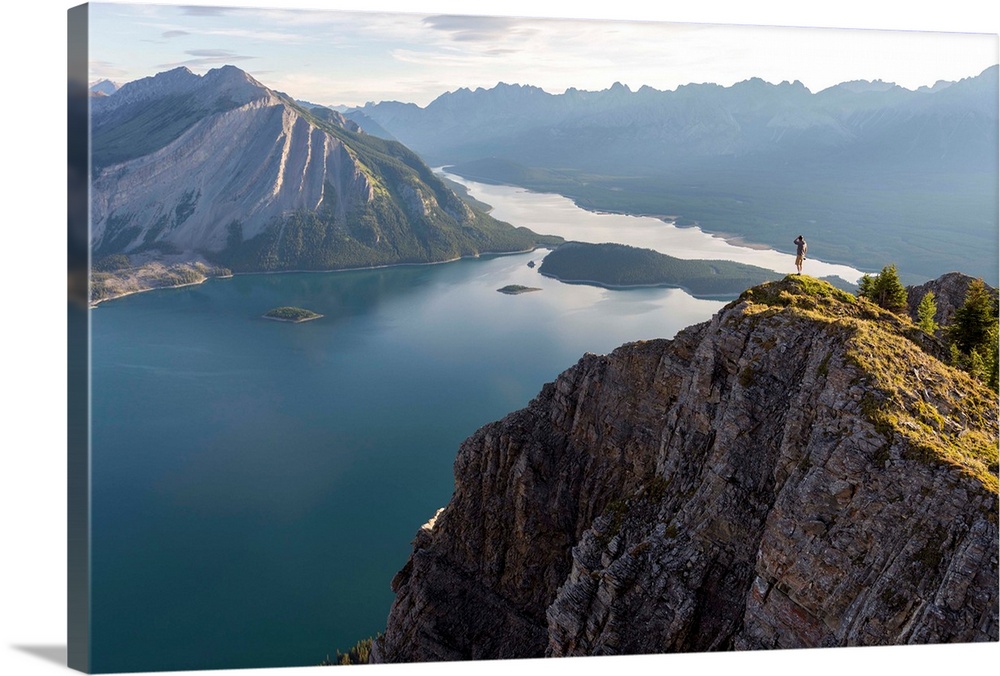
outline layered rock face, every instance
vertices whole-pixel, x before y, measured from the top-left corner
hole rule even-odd
[[[94,239],[103,245],[106,231],[112,238],[122,231],[116,225],[124,219],[132,234],[124,243],[126,252],[148,242],[168,243],[183,251],[217,251],[226,247],[230,222],[241,222],[243,236],[248,239],[260,234],[272,220],[296,209],[318,210],[325,203],[334,205],[340,218],[356,204],[366,204],[372,197],[373,187],[342,142],[313,126],[294,109],[269,96],[200,121],[173,142],[155,152],[106,169],[95,178],[93,195]]]
[[[155,242],[185,252],[218,251],[226,247],[229,223],[240,222],[243,238],[253,238],[277,217],[299,209],[317,210],[324,202],[335,207],[341,216],[356,203],[364,204],[371,200],[373,187],[343,142],[315,126],[286,101],[237,68],[227,66],[200,77],[183,68],[131,83],[94,106],[96,160],[108,162],[96,168],[92,193],[93,238],[96,250],[132,251]]]
[[[384,662],[986,641],[998,640],[997,409],[993,392],[922,351],[912,339],[912,324],[809,278],[792,277],[750,290],[708,322],[680,332],[674,339],[628,344],[606,356],[587,355],[539,394],[527,407],[479,430],[461,446],[455,465],[456,489],[450,503],[417,534],[412,557],[392,582],[397,595],[384,636],[374,643],[372,661]]]
[[[116,253],[153,260],[210,261],[239,271],[322,270],[406,263],[439,262],[483,253],[529,250],[545,239],[471,209],[413,153],[400,144],[371,137],[334,110],[304,107],[281,93],[269,89],[238,68],[226,66],[198,76],[183,67],[126,84],[112,95],[91,101],[93,148],[91,198],[91,243],[96,261]]]

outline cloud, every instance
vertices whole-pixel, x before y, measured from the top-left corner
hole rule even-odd
[[[96,60],[89,61],[89,68],[90,76],[95,80],[106,79],[113,80],[119,78],[124,78],[130,75],[129,71],[108,61]]]
[[[194,50],[189,50],[185,52],[186,54],[197,57],[222,58],[232,58],[238,56],[230,50],[216,49],[198,49]],[[253,58],[251,57],[237,57],[240,58]]]
[[[205,66],[221,64],[230,64],[237,61],[243,61],[258,58],[255,56],[238,54],[229,50],[219,49],[198,49],[185,51],[186,54],[197,58],[172,63],[160,64],[159,68],[174,68],[182,66],[193,67]]]
[[[179,8],[184,14],[192,16],[219,16],[231,12],[234,8],[199,6],[180,6]]]
[[[431,29],[448,33],[453,40],[464,42],[494,41],[502,38],[518,27],[519,21],[511,18],[444,15],[426,17],[422,23]]]
[[[162,33],[161,37],[166,38],[172,38],[185,36],[190,34],[189,32],[182,30],[169,30]]]

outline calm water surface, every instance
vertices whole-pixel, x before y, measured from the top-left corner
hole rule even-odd
[[[545,254],[539,252],[434,265],[347,272],[240,276],[192,287],[143,293],[104,304],[92,311],[93,667],[97,672],[312,665],[383,629],[391,601],[390,580],[407,559],[413,534],[452,495],[452,464],[460,442],[480,426],[526,405],[541,387],[588,352],[605,353],[627,341],[673,336],[679,329],[710,317],[723,302],[695,299],[676,289],[606,290],[548,280],[526,265]],[[620,241],[687,257],[715,257],[788,267],[781,254],[740,249],[693,229],[677,229],[653,219],[591,214],[558,197],[474,183],[473,194],[493,205],[497,217],[535,230],[590,241]],[[299,325],[264,320],[261,314],[278,305],[301,305],[325,316]],[[543,290],[510,297],[495,290],[510,283]]]

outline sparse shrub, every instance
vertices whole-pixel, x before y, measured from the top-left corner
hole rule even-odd
[[[368,664],[373,643],[378,637],[367,638],[357,642],[347,653],[342,653],[337,649],[335,659],[331,660],[328,655],[320,665],[321,666],[350,665],[363,664]]]
[[[824,357],[819,366],[817,370],[818,375],[822,377],[826,377],[829,372],[829,362],[832,356],[829,351]]]

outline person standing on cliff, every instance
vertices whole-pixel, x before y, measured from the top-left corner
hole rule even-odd
[[[793,241],[797,245],[795,264],[797,269],[797,273],[801,275],[802,271],[803,262],[806,258],[807,244],[802,235],[801,234]]]

